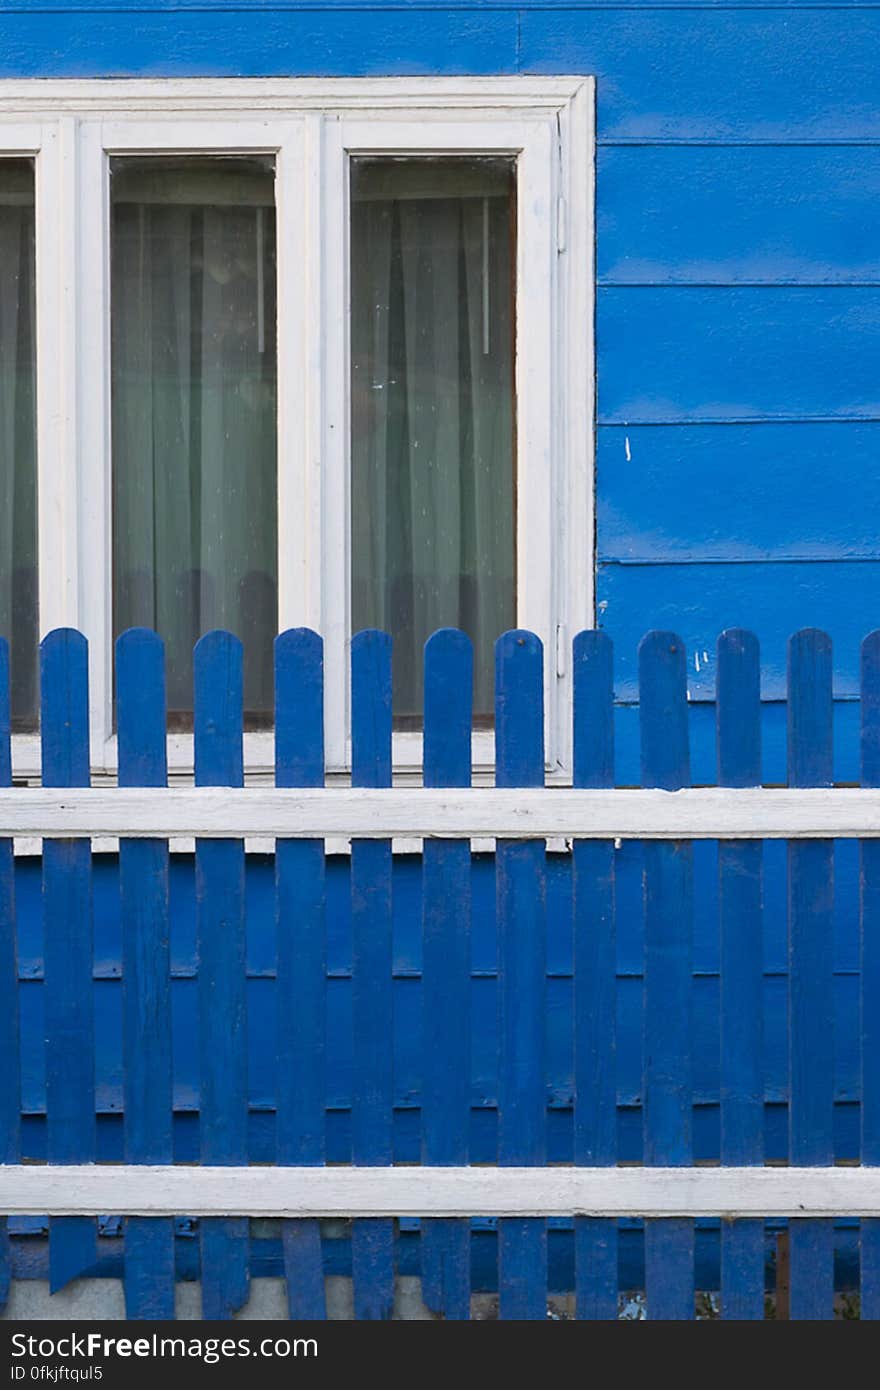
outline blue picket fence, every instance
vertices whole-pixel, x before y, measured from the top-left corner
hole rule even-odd
[[[300,1168],[326,1162],[327,982],[325,847],[321,839],[287,839],[276,842],[276,1164]],[[547,1166],[547,848],[543,840],[504,839],[497,843],[495,876],[499,994],[497,1164],[504,1168]],[[421,1161],[428,1167],[464,1167],[471,1157],[471,850],[469,840],[426,839],[422,859],[421,1053]],[[195,852],[198,980],[199,1156],[203,1165],[235,1167],[249,1164],[245,856],[242,839],[200,839]],[[131,1165],[173,1164],[173,1019],[169,941],[169,852],[167,839],[122,839],[118,850],[123,989],[124,1159]],[[643,1163],[663,1167],[692,1166],[693,848],[689,841],[644,842]],[[54,1166],[97,1161],[90,841],[45,839],[42,851],[47,1157]],[[814,1168],[834,1163],[833,842],[814,839],[789,842],[789,1163]],[[594,1169],[618,1165],[617,990],[614,841],[577,838],[573,845],[573,1163]],[[765,1086],[761,841],[719,842],[721,1163],[732,1169],[764,1164]],[[364,1168],[393,1164],[392,846],[390,840],[354,839],[351,846],[352,1022],[351,1162]],[[550,1294],[567,1293],[577,1318],[618,1317],[623,1251],[634,1226],[608,1216],[574,1216],[560,1226],[537,1216],[499,1218],[496,1245],[499,1317],[544,1319]],[[389,1318],[403,1261],[420,1275],[424,1304],[448,1319],[471,1316],[478,1237],[472,1217],[430,1218],[406,1227],[385,1216],[352,1220],[346,1251],[356,1318]],[[313,789],[324,784],[322,643],[310,630],[281,633],[275,647],[276,786]],[[115,654],[120,787],[162,788],[167,783],[163,649],[156,634],[136,628],[120,637]],[[544,786],[543,648],[534,634],[515,630],[496,643],[495,785],[512,789]],[[214,631],[197,643],[194,661],[194,753],[197,786],[243,786],[242,649],[235,636]],[[672,790],[690,786],[686,652],[674,633],[650,632],[639,652],[642,786]],[[465,635],[448,629],[431,637],[425,651],[424,784],[460,789],[471,784],[472,652]],[[67,789],[89,786],[87,645],[79,632],[50,633],[41,647],[42,785]],[[753,635],[736,629],[719,638],[717,669],[718,784],[736,788],[760,783],[760,651]],[[831,786],[831,644],[825,633],[795,633],[789,647],[789,785],[800,788]],[[573,781],[580,788],[614,787],[613,654],[607,635],[591,630],[574,639]],[[392,779],[391,641],[385,633],[358,633],[351,647],[352,786],[388,787]],[[862,1164],[880,1160],[880,840],[861,844]],[[638,1222],[645,1307],[650,1318],[694,1317],[702,1222],[676,1217]],[[121,1235],[127,1315],[172,1318],[181,1266],[179,1223],[171,1217],[127,1216]],[[0,1100],[3,1162],[22,1163],[13,841],[0,840],[0,1042],[5,1060]],[[728,1318],[763,1318],[773,1285],[774,1212],[720,1223],[719,1313]],[[197,1265],[204,1318],[227,1318],[247,1300],[253,1243],[247,1216],[202,1217]],[[827,1217],[790,1221],[785,1235],[792,1318],[828,1318],[834,1311],[835,1222]],[[325,1317],[325,1276],[341,1271],[319,1218],[283,1219],[278,1235],[291,1318]],[[49,1218],[49,1277],[54,1290],[99,1267],[97,1214]],[[880,787],[880,632],[864,642],[862,670],[863,783]],[[861,1315],[880,1316],[880,1219],[856,1226]],[[7,647],[0,642],[0,787],[11,786]],[[16,1267],[10,1222],[0,1228],[0,1295]],[[572,1245],[563,1282],[551,1264],[551,1243],[563,1228]]]

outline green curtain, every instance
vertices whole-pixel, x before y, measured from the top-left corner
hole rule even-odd
[[[475,646],[475,714],[486,717],[492,711],[494,639],[515,623],[514,454],[514,221],[512,161],[440,160],[366,160],[353,162],[351,239],[352,351],[352,630],[372,625],[390,631],[394,640],[394,707],[398,719],[417,721],[422,707],[422,646],[437,627],[458,626],[470,634]]]
[[[192,645],[202,633],[219,626],[237,634],[245,644],[245,708],[251,726],[268,723],[272,712],[272,640],[277,629],[277,565],[275,243],[272,171],[231,159],[210,161],[117,160],[113,165],[112,358],[114,512],[114,620],[117,633],[134,624],[155,627],[166,641],[169,714],[184,727],[192,707]]]
[[[34,296],[35,274],[34,177],[31,161],[0,159],[0,633],[10,642],[12,719],[15,730],[36,728],[38,700],[37,691],[38,599],[37,580],[35,330]]]

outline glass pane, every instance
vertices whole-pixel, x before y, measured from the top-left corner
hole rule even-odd
[[[509,158],[362,158],[351,161],[352,630],[374,626],[390,631],[394,641],[394,702],[398,726],[417,723],[422,705],[422,663],[424,641],[439,626],[459,626],[472,637],[475,657],[474,716],[484,723],[493,711],[493,640],[515,622],[514,362],[515,306],[515,161]]]
[[[112,371],[114,507],[114,622],[116,634],[135,624],[156,628],[166,641],[169,727],[191,727],[193,643],[205,632],[221,626],[244,641],[246,726],[268,726],[272,709],[272,640],[277,629],[276,350],[276,263],[273,161],[269,158],[147,157],[112,159]]]
[[[31,160],[0,159],[0,633],[10,642],[12,723],[18,732],[37,727],[37,655],[38,630],[36,482],[35,314],[34,310],[35,264],[34,173]]]

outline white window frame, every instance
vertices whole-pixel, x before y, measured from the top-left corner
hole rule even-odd
[[[275,156],[278,235],[278,628],[307,624],[325,636],[325,735],[328,772],[344,777],[350,764],[348,662],[349,626],[349,159],[356,154],[511,154],[517,158],[517,625],[535,630],[545,642],[546,768],[553,781],[570,778],[571,636],[594,621],[593,477],[593,249],[594,83],[589,77],[40,81],[0,81],[0,156],[33,156],[36,168],[38,544],[40,631],[75,625],[90,639],[92,766],[96,779],[116,777],[116,742],[112,729],[112,571],[110,419],[109,160],[125,153],[266,153]],[[251,781],[272,778],[273,734],[248,732],[245,736],[246,774]],[[402,779],[419,775],[421,735],[394,733],[394,764]],[[13,738],[13,775],[30,778],[39,773],[39,739],[19,734]],[[168,771],[188,778],[192,772],[192,736],[171,735]],[[473,757],[477,779],[492,775],[493,734],[474,732]]]

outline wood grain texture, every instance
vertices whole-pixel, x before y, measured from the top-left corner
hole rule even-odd
[[[524,838],[669,839],[864,837],[880,836],[880,802],[872,790],[849,787],[814,789],[694,787],[673,792],[662,789],[491,788],[449,789],[406,787],[383,790],[332,788],[299,792],[256,788],[226,790],[145,789],[137,792],[103,788],[86,792],[28,789],[0,790],[0,834],[41,834],[59,843],[87,835],[111,834],[140,839],[171,835],[188,822],[190,833],[209,843],[247,835],[256,824],[261,835],[304,840],[348,834],[358,841],[382,841],[392,836],[448,840],[472,837],[516,841]]]
[[[789,966],[790,988],[789,1030],[791,1085],[789,1109],[790,1163],[828,1165],[834,1161],[833,1110],[833,1054],[834,1020],[832,988],[833,960],[833,846],[829,840],[789,844]],[[789,646],[789,786],[829,786],[832,780],[831,645],[828,635],[814,628],[793,634]],[[830,1319],[833,1315],[833,1227],[828,1221],[799,1224],[790,1232],[791,1319]]]
[[[392,861],[390,840],[353,840],[351,862],[352,974],[352,1012],[354,1036],[357,1040],[352,1075],[352,1161],[377,1167],[392,1162],[393,1055],[392,1050]],[[392,704],[391,639],[387,634],[369,630],[356,634],[351,643],[352,787],[390,786],[392,767]],[[393,1311],[395,1234],[393,1220],[356,1222],[352,1230],[352,1270],[356,1319],[389,1320]]]
[[[198,967],[200,1088],[199,1095],[201,1162],[232,1165],[248,1162],[248,1131],[247,1018],[245,980],[244,844],[238,839],[198,839],[195,857]],[[243,785],[242,646],[238,638],[218,630],[201,637],[194,651],[194,721],[195,777],[197,785],[233,788]],[[200,1229],[202,1317],[228,1319],[246,1301],[249,1287],[249,1240],[247,1219],[234,1218],[227,1221],[205,1220]]]
[[[0,1204],[5,1212],[17,1215],[100,1213],[160,1216],[184,1211],[193,1215],[365,1218],[417,1217],[460,1218],[471,1215],[519,1219],[546,1216],[693,1218],[756,1218],[771,1214],[805,1226],[817,1218],[858,1217],[880,1218],[880,1170],[872,1166],[803,1167],[633,1166],[587,1168],[567,1165],[446,1167],[337,1165],[322,1167],[247,1166],[45,1165],[0,1166]]]
[[[47,1152],[50,1163],[83,1163],[95,1159],[95,1064],[92,986],[93,958],[90,844],[84,838],[46,844],[42,859],[45,972],[46,1100],[48,1127]],[[42,782],[44,787],[89,786],[88,655],[86,638],[71,629],[57,629],[44,638],[40,651]],[[95,1220],[84,1217],[50,1223],[50,1287],[53,1292],[89,1270],[97,1260]]]
[[[125,1150],[127,1162],[156,1164],[173,1162],[172,1113],[172,1037],[169,916],[169,857],[167,840],[121,841],[119,857],[120,911],[122,939]],[[156,633],[136,628],[121,635],[116,644],[117,716],[120,786],[163,786],[167,783],[164,648]],[[175,1267],[173,1222],[133,1218],[126,1221],[124,1279],[127,1316],[134,1318],[173,1319]]]
[[[718,845],[721,971],[720,1088],[722,1162],[733,1165],[761,1164],[764,1159],[764,1083],[763,1026],[764,992],[762,874],[762,843],[732,840]],[[752,786],[760,781],[760,651],[753,633],[734,629],[721,634],[718,644],[718,781],[723,785]],[[764,1227],[761,1221],[722,1224],[721,1236],[721,1305],[724,1318],[756,1320],[764,1318]]]
[[[324,848],[319,840],[283,841],[276,842],[275,865],[277,952],[277,1162],[284,1164],[321,1164],[325,1157],[326,1054],[326,937]],[[323,694],[323,642],[318,635],[304,628],[279,634],[275,642],[275,786],[322,786],[324,781]],[[322,1247],[318,1222],[286,1223],[282,1234],[289,1316],[293,1319],[326,1317]]]
[[[646,1164],[687,1165],[692,1162],[692,973],[693,849],[686,840],[667,844],[647,840],[644,846],[644,1156]],[[671,632],[651,632],[639,646],[641,717],[642,784],[672,790],[689,784],[690,772],[687,732],[685,653],[681,639]],[[645,1284],[650,1319],[689,1319],[694,1317],[694,1227],[689,1219],[645,1223]]]
[[[471,1113],[471,855],[468,841],[426,842],[423,852],[423,942],[422,986],[423,1037],[422,1161],[427,1164],[460,1165],[468,1163]],[[469,638],[460,631],[448,629],[435,632],[425,645],[424,780],[427,787],[468,787],[471,780],[471,737],[473,686],[473,649]],[[423,1226],[421,1245],[422,1296],[427,1306],[447,1318],[459,1320],[470,1317],[471,1277],[470,1222],[426,1222]]]
[[[610,841],[575,840],[572,850],[573,893],[574,1051],[574,1160],[580,1164],[614,1164],[617,1158],[616,957],[615,912],[615,848]],[[606,634],[587,630],[577,635],[573,644],[574,721],[573,728],[574,759],[573,780],[576,787],[600,788],[614,786],[613,687],[613,646]],[[580,1217],[575,1224],[575,1272],[577,1316],[581,1319],[614,1319],[618,1308],[618,1241],[615,1221]]]
[[[500,1009],[499,1018],[499,1107],[498,1160],[503,1165],[546,1163],[545,1029],[545,953],[546,949],[545,846],[538,840],[499,844],[496,851],[496,878]],[[498,637],[495,649],[496,786],[503,787],[541,787],[544,780],[543,717],[543,648],[533,633],[515,630]],[[503,1220],[498,1233],[499,1287],[499,1316],[503,1319],[545,1320],[547,1311],[547,1234],[544,1220]]]

